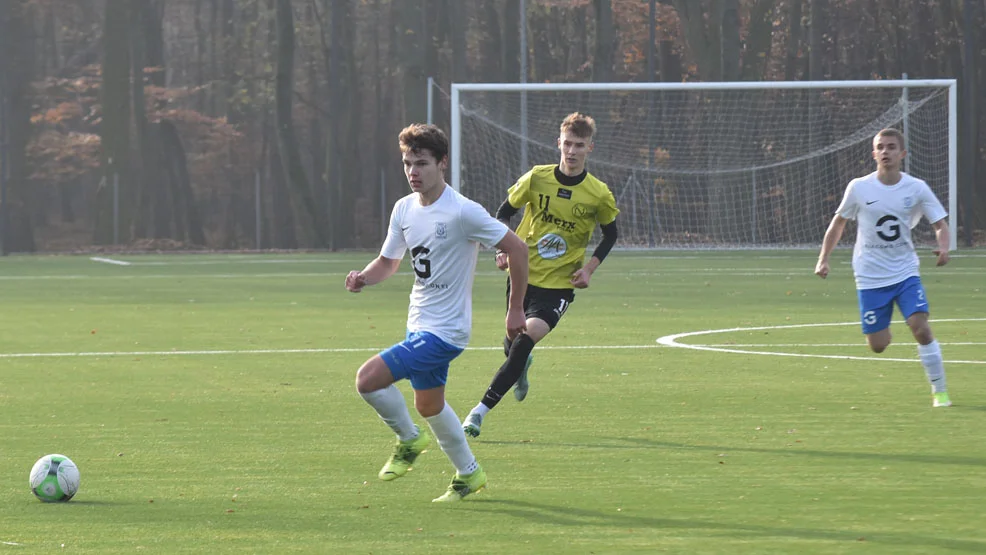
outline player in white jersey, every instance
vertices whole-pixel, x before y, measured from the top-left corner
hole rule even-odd
[[[485,486],[488,479],[470,449],[456,414],[444,399],[449,363],[463,351],[470,338],[472,286],[480,242],[506,252],[511,262],[510,279],[517,293],[510,296],[505,324],[507,335],[514,337],[526,330],[522,296],[527,287],[528,251],[526,243],[476,203],[459,194],[444,182],[444,171],[448,164],[448,138],[434,125],[413,124],[398,135],[405,171],[412,193],[397,201],[391,216],[389,230],[378,257],[360,271],[350,271],[344,285],[354,294],[395,274],[406,251],[410,251],[415,278],[411,293],[405,340],[368,359],[357,371],[356,390],[397,435],[394,452],[378,475],[383,480],[393,480],[405,475],[430,442],[430,436],[413,423],[406,402],[394,383],[407,377],[413,389],[416,410],[424,417],[442,449],[457,470],[449,489],[435,502],[457,501]]]
[[[862,328],[870,348],[877,353],[883,352],[891,342],[890,322],[895,302],[918,344],[919,358],[931,385],[934,407],[946,407],[952,405],[947,392],[943,359],[939,343],[934,337],[928,321],[929,307],[919,274],[919,261],[911,236],[911,229],[924,217],[932,224],[936,237],[937,266],[944,266],[949,260],[950,241],[945,209],[926,183],[901,171],[902,161],[905,155],[903,135],[895,129],[883,129],[873,138],[873,156],[877,163],[877,171],[851,181],[825,234],[815,272],[824,279],[830,271],[829,256],[841,238],[847,221],[857,219],[857,233],[852,262],[858,296]]]

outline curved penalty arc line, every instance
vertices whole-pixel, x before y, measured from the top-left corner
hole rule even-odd
[[[915,359],[844,355],[829,355],[798,353],[789,353],[770,351],[757,351],[681,343],[677,340],[688,337],[746,331],[771,330],[856,325],[860,322],[821,323],[765,326],[728,328],[687,332],[664,336],[657,339],[657,343],[665,346],[704,351],[754,355],[832,359],[841,360],[854,360],[888,362],[914,362]],[[951,322],[986,321],[986,318],[962,318],[958,319],[936,319],[931,322]],[[946,360],[947,364],[986,364],[986,360],[963,361],[959,360]]]

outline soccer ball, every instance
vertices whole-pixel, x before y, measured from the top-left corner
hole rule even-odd
[[[30,482],[31,490],[37,498],[44,502],[65,502],[70,500],[78,490],[80,483],[80,473],[74,462],[64,455],[56,454],[51,454],[43,457],[36,462],[30,472]]]

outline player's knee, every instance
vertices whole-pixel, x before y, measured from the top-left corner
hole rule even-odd
[[[355,381],[357,392],[361,394],[369,393],[388,386],[394,379],[390,376],[386,366],[381,360],[379,364],[376,364],[374,359],[370,359],[361,366],[357,372]],[[380,364],[382,365],[384,372],[381,372]]]
[[[868,345],[873,352],[878,354],[884,352],[891,342],[891,338],[888,334],[887,336],[875,337],[868,337],[867,339]]]
[[[444,398],[440,399],[423,398],[415,397],[415,407],[418,413],[424,418],[428,418],[439,414],[444,409],[445,403]]]
[[[356,374],[355,385],[358,393],[363,394],[372,392],[374,389],[371,385],[371,381],[368,376],[368,372],[364,371],[365,367],[361,367]]]
[[[919,344],[924,345],[930,344],[934,339],[933,335],[929,326],[925,325],[925,326],[912,330],[915,339]]]

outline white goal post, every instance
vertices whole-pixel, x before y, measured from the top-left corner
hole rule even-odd
[[[817,247],[849,180],[875,170],[870,141],[879,129],[895,126],[905,134],[905,171],[927,181],[948,209],[953,250],[957,242],[957,82],[953,79],[915,80],[683,83],[451,84],[451,185],[493,212],[506,196],[506,189],[533,165],[558,163],[558,126],[566,114],[579,110],[597,120],[594,150],[587,168],[610,186],[621,210],[619,248],[740,248]],[[914,232],[918,244],[932,243],[932,228],[924,221]],[[844,233],[842,245],[854,242],[854,228]]]

